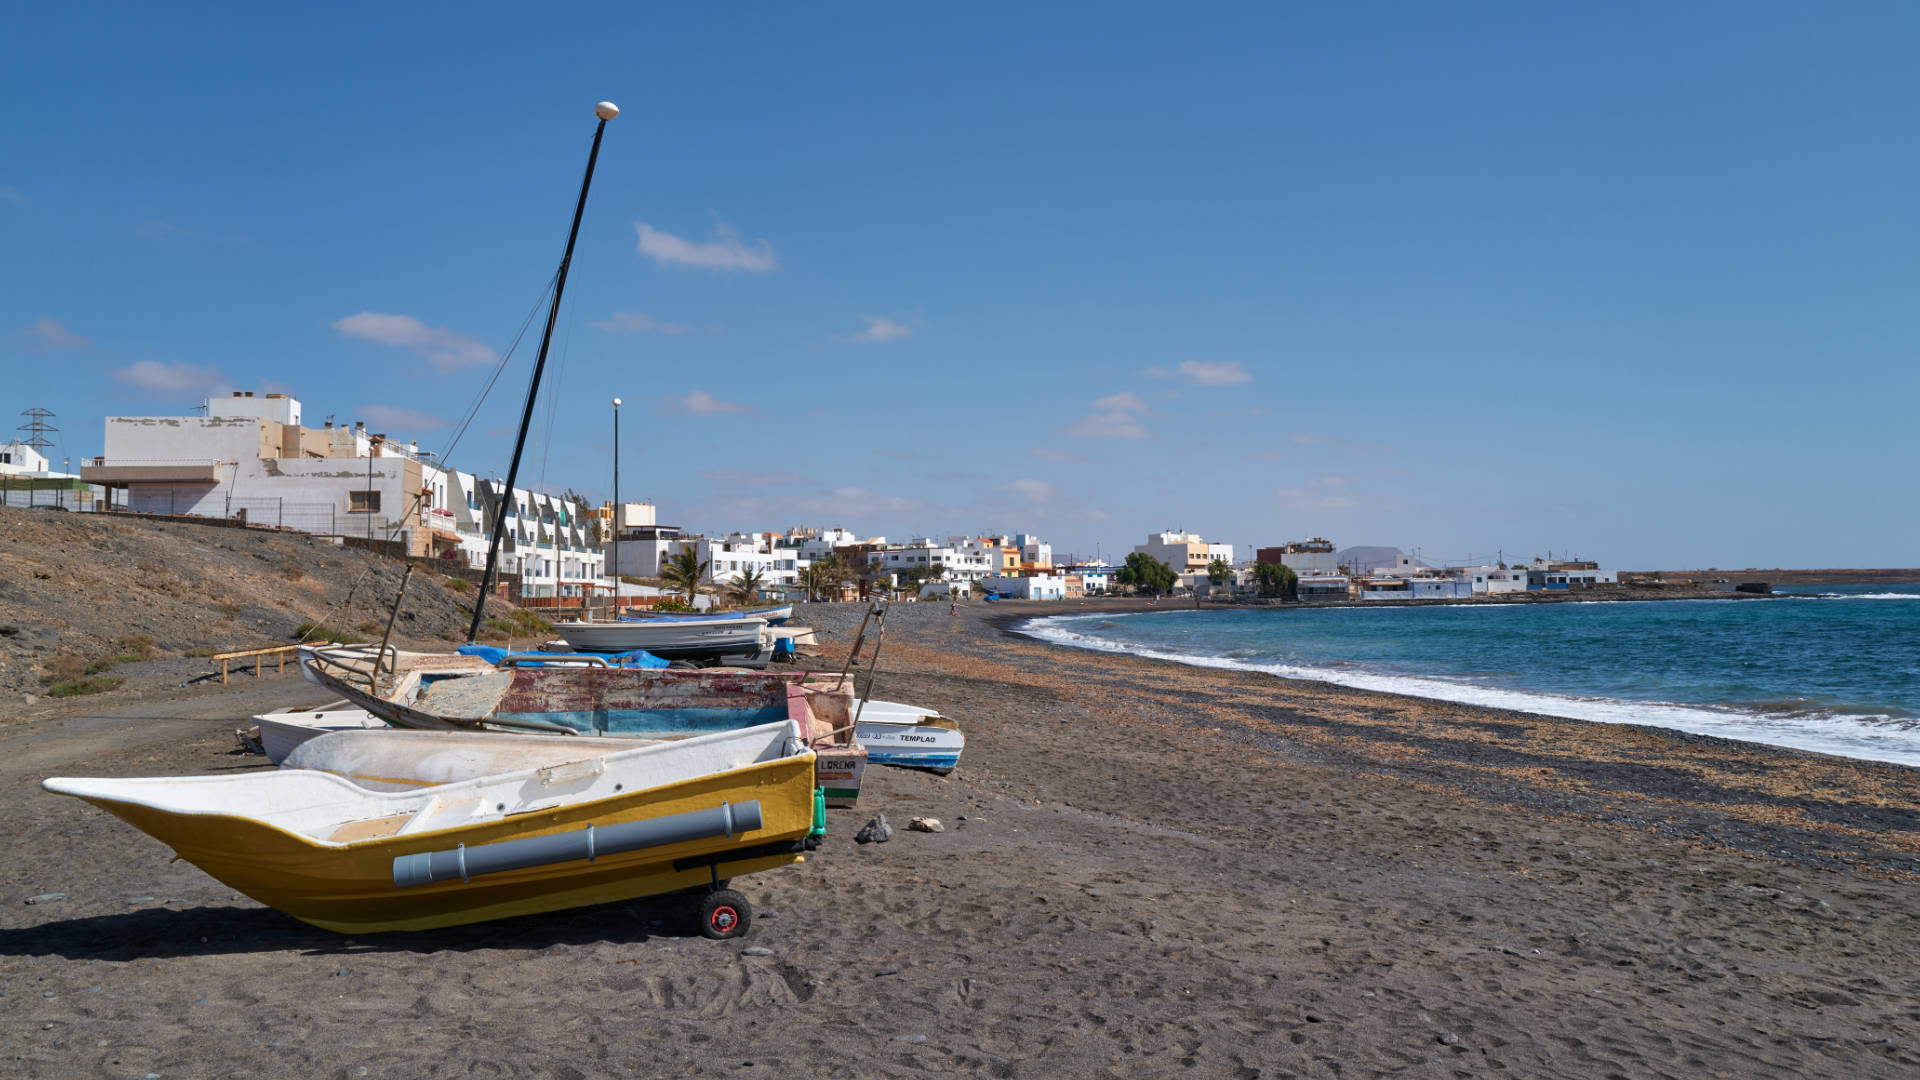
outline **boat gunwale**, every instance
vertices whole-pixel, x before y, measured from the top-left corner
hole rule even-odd
[[[810,775],[818,756],[811,746],[802,752],[713,772],[690,776],[649,787],[613,793],[600,798],[541,806],[434,829],[391,834],[345,842],[328,841],[265,819],[221,810],[181,810],[134,798],[120,798],[62,790],[51,785],[63,782],[103,781],[126,784],[150,784],[156,788],[185,779],[208,785],[242,784],[281,774],[277,769],[207,777],[51,777],[41,782],[43,790],[80,799],[114,812],[109,804],[123,805],[185,820],[238,822],[279,833],[306,845],[330,851],[343,851],[491,827],[534,814],[565,814],[576,817],[579,810],[615,802],[630,802],[715,777],[749,778],[754,772],[765,772],[803,762]],[[344,777],[315,770],[294,770],[306,776],[347,789],[348,793],[396,802],[417,801],[411,813],[430,809],[443,792],[471,788],[507,777],[525,775],[532,777],[550,765],[400,792],[380,792],[360,787]],[[686,746],[692,739],[674,743],[649,745],[615,753],[634,756],[650,751],[671,750]],[[788,720],[779,723],[791,730],[795,726]],[[541,830],[530,830],[525,835],[539,835]],[[724,731],[721,736],[738,734]]]

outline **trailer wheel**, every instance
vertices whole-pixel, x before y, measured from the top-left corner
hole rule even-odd
[[[720,889],[707,894],[700,903],[697,912],[699,930],[704,937],[717,940],[725,940],[743,936],[751,927],[752,913],[750,904],[742,894],[728,889]]]

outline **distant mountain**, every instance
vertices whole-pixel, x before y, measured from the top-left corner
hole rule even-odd
[[[1352,546],[1339,550],[1336,554],[1337,564],[1351,567],[1362,572],[1380,568],[1393,568],[1402,551],[1396,547],[1378,546]],[[1430,568],[1430,564],[1416,560],[1415,567]]]

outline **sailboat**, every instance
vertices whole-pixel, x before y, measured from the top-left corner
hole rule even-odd
[[[714,938],[738,937],[751,923],[751,904],[721,880],[797,862],[817,840],[822,811],[810,735],[783,709],[667,741],[553,738],[534,748],[463,746],[461,755],[429,737],[420,752],[395,746],[390,732],[337,730],[294,750],[295,756],[339,763],[337,768],[291,768],[231,776],[128,779],[53,778],[43,788],[90,801],[169,845],[181,856],[238,891],[317,926],[348,933],[424,929],[693,889],[705,894],[696,911],[701,933]],[[598,120],[503,490],[511,499],[606,124],[620,111],[605,101],[594,109]],[[491,684],[542,671],[542,684],[580,686],[579,677],[661,674],[608,667],[496,669],[478,657],[449,657],[484,668],[456,689],[483,691]],[[481,628],[508,515],[497,512],[468,642]],[[419,673],[400,670],[399,653],[383,643],[367,660],[369,686]],[[378,792],[361,785],[374,770],[411,775],[420,785]],[[376,753],[325,752],[361,736],[380,741]],[[309,679],[321,653],[306,648],[301,665]],[[342,697],[364,708],[373,700],[342,691]]]

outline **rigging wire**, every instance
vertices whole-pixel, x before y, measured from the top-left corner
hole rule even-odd
[[[514,338],[469,406],[443,449],[436,457],[443,471],[453,471],[449,459],[513,357],[558,279],[557,267],[530,308]],[[345,597],[313,624],[299,640],[304,643],[323,627],[334,614],[350,605],[357,591],[378,564],[367,566],[350,586]],[[402,527],[398,522],[405,522],[426,496],[426,491],[415,493],[402,513],[396,519],[390,519],[385,541],[393,542]]]

